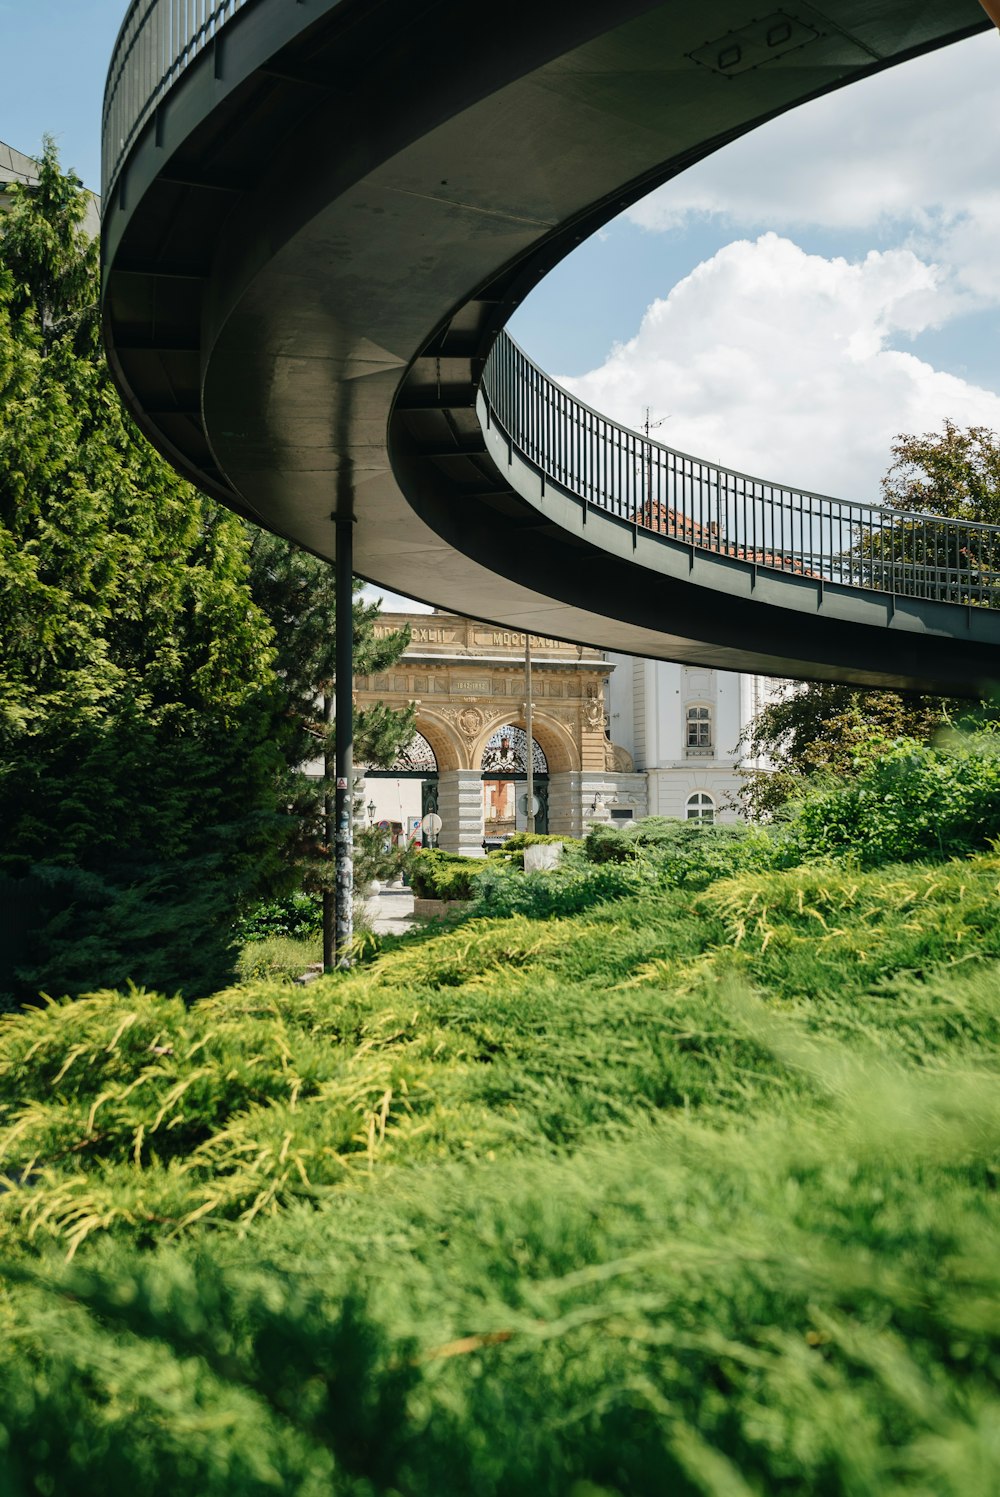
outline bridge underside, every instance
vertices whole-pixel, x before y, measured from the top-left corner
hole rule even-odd
[[[769,573],[733,558],[707,557],[586,513],[568,496],[538,493],[537,477],[494,429],[485,435],[475,405],[484,361],[497,331],[546,270],[624,206],[759,123],[801,102],[987,26],[975,0],[829,0],[821,7],[795,3],[768,17],[747,0],[721,0],[710,9],[640,0],[512,3],[490,18],[452,2],[413,6],[412,0],[251,0],[183,72],[133,145],[106,198],[104,319],[111,359],[136,419],[154,443],[197,483],[243,513],[324,556],[333,557],[335,513],[355,518],[355,570],[390,589],[505,626],[634,653],[723,667],[975,695],[999,674],[1000,619],[993,611],[900,599]]]

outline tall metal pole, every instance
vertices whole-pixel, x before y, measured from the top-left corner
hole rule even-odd
[[[335,844],[336,827],[334,795],[332,789],[336,772],[335,757],[330,736],[331,730],[335,730],[334,698],[328,687],[323,693],[323,720],[326,731],[324,742],[323,768],[325,787],[323,807],[323,840],[330,856]],[[322,896],[323,916],[323,944],[322,959],[325,972],[331,970],[335,965],[336,925],[336,890],[325,885]]]
[[[353,935],[353,806],[354,796],[353,763],[353,520],[336,519],[335,760],[335,862],[336,918],[333,959],[335,967],[349,965],[349,950]]]
[[[533,834],[535,830],[534,793],[532,695],[532,675],[530,641],[530,634],[526,632],[525,637],[525,719],[527,743],[526,758],[526,829],[529,834]]]

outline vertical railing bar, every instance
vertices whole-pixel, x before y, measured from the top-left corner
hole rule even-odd
[[[584,500],[632,523],[710,551],[727,553],[782,571],[802,571],[833,581],[907,597],[992,604],[1000,582],[1000,527],[938,520],[931,516],[841,500],[769,484],[674,451],[594,412],[546,377],[506,335],[501,335],[484,371],[483,388],[498,417],[539,469]],[[173,0],[154,18],[158,27],[150,47],[160,47],[165,69],[179,49],[191,0]],[[195,30],[210,35],[246,0],[225,0],[213,9],[195,5]],[[121,98],[121,91],[110,102],[109,119]],[[124,72],[121,88],[126,89],[131,76]]]

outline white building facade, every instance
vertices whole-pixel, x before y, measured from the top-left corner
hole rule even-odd
[[[768,769],[767,763],[748,759],[740,739],[751,720],[780,689],[770,678],[609,654],[613,666],[608,685],[609,736],[631,754],[635,771],[644,775],[646,814],[684,819],[738,820],[734,799],[739,786],[738,768]]]

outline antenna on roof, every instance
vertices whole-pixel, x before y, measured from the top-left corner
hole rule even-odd
[[[652,488],[652,448],[646,445],[640,460],[640,474],[642,482],[642,492],[639,512],[647,525],[652,524],[654,519],[653,509],[654,499]],[[648,443],[650,432],[662,426],[671,418],[669,414],[661,418],[653,419],[651,406],[646,406],[644,419],[640,424]]]
[[[646,405],[644,421],[641,424],[641,428],[648,439],[651,431],[656,429],[665,424],[672,417],[669,415],[653,420],[652,417],[652,408]]]

